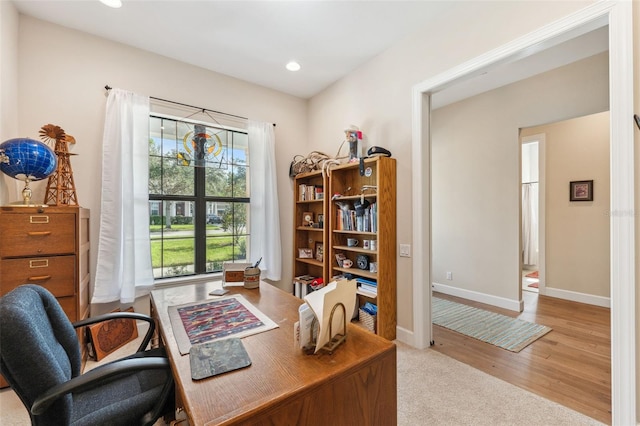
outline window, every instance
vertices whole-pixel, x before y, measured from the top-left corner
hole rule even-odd
[[[162,278],[216,272],[221,271],[223,262],[230,261],[246,261],[249,246],[249,160],[248,137],[245,131],[222,126],[152,114],[150,119],[149,160],[149,204],[152,263],[155,279]]]

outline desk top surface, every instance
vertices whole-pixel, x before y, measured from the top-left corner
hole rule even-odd
[[[279,328],[243,338],[242,342],[253,363],[250,367],[198,381],[191,380],[189,355],[180,355],[169,318],[168,307],[198,301],[213,300],[218,297],[207,295],[211,290],[222,287],[220,281],[154,290],[151,294],[151,300],[167,352],[171,362],[178,391],[192,424],[221,424],[239,422],[249,418],[256,413],[301,392],[312,391],[312,389],[388,354],[389,350],[395,352],[395,344],[349,323],[346,341],[331,354],[322,351],[314,355],[305,355],[301,350],[294,347],[294,324],[298,319],[298,308],[302,300],[262,281],[259,289],[246,289],[242,286],[227,286],[229,294],[240,294],[277,324]]]

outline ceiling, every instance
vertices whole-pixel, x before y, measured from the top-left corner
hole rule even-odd
[[[464,7],[462,2],[450,1],[259,1],[123,0],[122,9],[112,9],[95,0],[12,0],[20,13],[155,53],[302,98],[310,98],[421,27],[458,7]],[[595,32],[588,40],[574,39],[568,53],[562,50],[565,39],[552,43],[556,53],[544,52],[534,55],[536,66],[532,66],[518,58],[485,71],[434,98],[434,108],[600,52],[607,49],[606,31]],[[295,73],[284,69],[289,60],[297,60],[303,68]]]
[[[440,16],[446,10],[453,7],[455,2],[425,1],[167,1],[124,0],[121,9],[112,9],[95,0],[13,0],[20,13],[129,45],[303,98],[311,97],[380,53],[419,27]],[[300,71],[293,73],[285,69],[286,62],[296,59],[303,66]]]

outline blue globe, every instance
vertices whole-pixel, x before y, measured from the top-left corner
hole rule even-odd
[[[4,173],[18,180],[26,180],[27,178],[32,181],[44,179],[52,173],[57,168],[57,157],[53,150],[43,143],[39,141],[27,138],[15,138],[6,141],[0,145],[0,153],[4,151],[4,155],[8,158],[8,163],[0,161],[0,169]],[[0,154],[0,160],[3,156]]]

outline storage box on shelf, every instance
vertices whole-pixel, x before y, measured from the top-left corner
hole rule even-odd
[[[329,228],[328,277],[344,274],[350,274],[359,281],[358,288],[358,305],[363,306],[367,301],[377,306],[375,330],[377,334],[391,340],[396,338],[396,160],[386,157],[365,158],[361,176],[361,166],[357,163],[346,164],[332,168],[329,180],[329,192],[332,196],[328,206]]]
[[[0,296],[25,283],[38,284],[48,289],[57,298],[71,322],[87,318],[89,314],[89,283],[90,279],[89,260],[89,210],[76,207],[7,207],[0,207]],[[82,360],[86,360],[85,334],[79,331],[79,338],[83,349]],[[0,388],[7,385],[0,380]]]
[[[312,290],[310,286],[312,281],[320,279],[324,282],[327,278],[327,259],[325,254],[328,249],[327,245],[326,207],[327,201],[325,195],[327,184],[326,180],[320,171],[298,174],[294,180],[294,260],[293,264],[294,284],[294,292],[296,296],[302,297]]]

